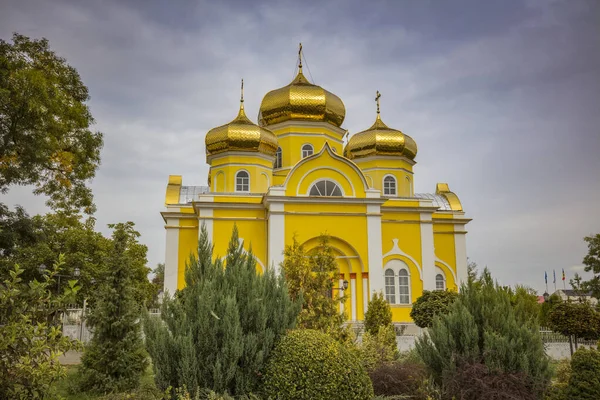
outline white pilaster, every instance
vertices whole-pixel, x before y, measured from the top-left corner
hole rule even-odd
[[[285,249],[285,232],[284,207],[283,203],[271,203],[269,209],[268,234],[268,267],[269,269],[272,265],[276,274],[279,274],[280,268],[280,264],[284,261],[284,257],[283,253]]]
[[[342,290],[343,286],[344,279],[341,278],[340,277],[338,285],[339,284],[337,292],[338,292],[338,295],[341,299],[344,295],[344,291]],[[344,302],[340,302],[340,309],[341,313],[344,313],[345,309],[345,305]]]
[[[209,208],[199,208],[199,221],[198,238],[200,238],[201,233],[202,229],[201,228],[204,223],[207,231],[209,241],[214,244],[213,229],[213,209]]]
[[[165,262],[164,293],[168,292],[169,296],[173,296],[177,289],[178,269],[178,258],[179,236],[179,230],[178,228],[179,222],[177,218],[167,218],[166,223],[166,237]]]
[[[384,290],[384,283],[382,261],[382,239],[381,224],[380,205],[369,204],[367,207],[367,221],[368,243],[368,258],[369,272],[370,294],[369,298],[372,298],[373,294]]]
[[[357,318],[357,306],[356,285],[356,278],[354,277],[352,278],[351,279],[350,285],[351,293],[351,304],[352,308],[351,313],[351,320],[356,322]]]
[[[466,283],[468,279],[467,261],[466,246],[466,233],[455,233],[454,237],[455,241],[456,269],[456,275],[458,280],[457,285],[460,288],[461,283]],[[465,228],[465,224],[458,224],[454,226],[455,231],[464,232]]]
[[[430,213],[421,213],[421,222],[420,226],[421,232],[422,262],[423,289],[431,291],[435,290],[435,259],[434,244],[433,231],[432,218]]]

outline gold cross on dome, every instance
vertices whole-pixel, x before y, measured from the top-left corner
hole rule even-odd
[[[241,82],[241,97],[240,102],[243,103],[244,101],[244,82],[242,77]]]
[[[299,43],[298,57],[299,61],[299,66],[300,72],[302,69],[302,60],[301,56],[302,50],[302,43]]]
[[[381,95],[379,91],[377,91],[375,100],[377,105],[377,114],[380,114],[380,100]]]

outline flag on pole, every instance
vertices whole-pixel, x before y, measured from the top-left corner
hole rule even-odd
[[[553,271],[553,276],[554,280],[553,282],[555,285],[556,281],[556,274],[554,269]]]
[[[547,285],[547,273],[545,270],[545,282]]]
[[[564,269],[562,269],[562,279],[564,282],[566,278]]]

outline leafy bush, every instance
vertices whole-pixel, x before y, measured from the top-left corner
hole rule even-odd
[[[385,326],[392,325],[392,315],[390,307],[382,293],[376,293],[368,304],[368,308],[364,320],[364,326],[365,332],[372,335],[376,335],[380,327]]]
[[[440,291],[430,291],[424,290],[422,295],[417,299],[412,308],[410,314],[416,325],[422,328],[430,327],[435,316],[448,313],[450,305],[455,301],[458,295],[456,292],[448,290]]]
[[[372,382],[375,395],[386,396],[410,396],[411,399],[426,399],[426,395],[423,393],[422,386],[427,377],[424,365],[423,364],[408,362],[394,362],[380,365],[369,373]]]
[[[548,363],[536,320],[525,313],[518,313],[512,308],[508,291],[498,286],[486,269],[477,281],[471,280],[463,286],[457,300],[451,305],[448,313],[434,318],[432,326],[425,335],[417,340],[416,348],[438,386],[465,365],[483,364],[491,371],[502,378],[499,384],[521,374],[540,385],[530,386],[533,390],[543,391],[550,378]],[[482,372],[476,369],[472,372]],[[481,375],[487,379],[487,375]]]
[[[592,308],[592,306],[586,303],[578,303],[563,302],[554,305],[548,316],[549,327],[553,330],[567,336],[573,335],[575,338],[596,339],[600,338],[600,314]]]
[[[366,370],[370,371],[384,364],[395,360],[398,356],[396,337],[394,326],[390,324],[379,328],[377,334],[365,333],[362,338],[362,342],[359,347],[359,352]]]
[[[58,361],[59,356],[70,349],[78,347],[77,343],[62,335],[58,320],[55,316],[68,300],[73,298],[79,288],[74,281],[70,281],[62,296],[54,296],[51,291],[55,285],[53,279],[60,270],[63,260],[62,255],[42,283],[35,280],[28,282],[22,280],[23,269],[15,265],[9,276],[0,281],[0,399],[26,399],[52,398],[55,393],[55,382],[66,374],[65,368]]]
[[[493,371],[483,364],[478,363],[474,364],[462,364],[451,374],[449,374],[445,377],[443,387],[444,387],[445,397],[454,399],[471,400],[535,400],[539,399],[539,389],[533,379],[524,373],[520,372],[514,373],[499,371]]]
[[[600,350],[580,348],[574,354],[571,361],[571,373],[567,390],[568,399],[593,400],[599,399],[600,394]]]
[[[370,400],[373,396],[373,388],[369,377],[357,358],[353,353],[330,336],[319,331],[311,330],[296,330],[288,333],[275,348],[267,367],[264,383],[264,391],[268,398],[283,400],[291,399],[300,400],[337,400]]]
[[[213,261],[212,247],[208,240],[207,230],[203,225],[198,247],[198,255],[191,258],[185,273],[186,287],[181,290],[175,298],[165,297],[160,319],[147,316],[145,326],[147,348],[153,361],[156,385],[161,389],[187,387],[196,395],[199,389],[206,389],[238,396],[256,391],[259,386],[266,361],[279,338],[289,329],[293,327],[300,307],[290,299],[283,276],[276,277],[272,268],[261,274],[256,272],[256,261],[252,254],[247,256],[239,242],[237,228],[234,228],[225,262],[226,269],[220,259]]]

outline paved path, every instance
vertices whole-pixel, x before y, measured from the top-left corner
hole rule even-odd
[[[64,365],[71,365],[80,364],[81,353],[76,351],[69,351],[59,357],[59,362]]]

